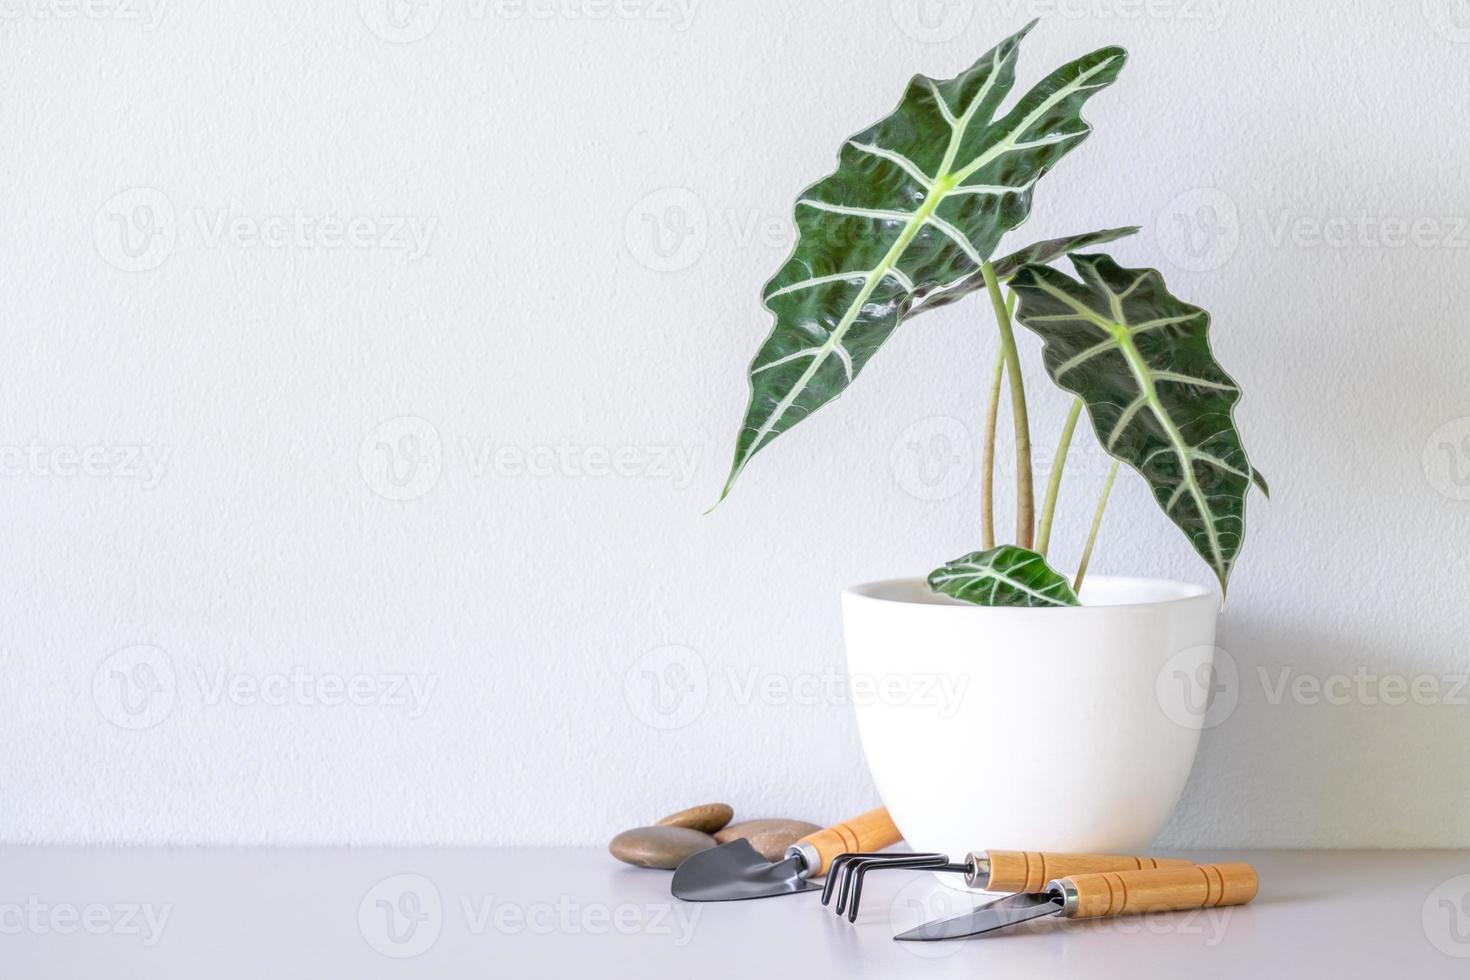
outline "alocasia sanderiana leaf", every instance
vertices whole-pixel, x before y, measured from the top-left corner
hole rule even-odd
[[[972,67],[948,81],[915,75],[894,112],[844,143],[836,170],[801,193],[795,209],[798,239],[790,257],[764,288],[763,298],[776,323],[749,367],[751,395],[721,500],[755,454],[818,408],[842,394],[914,306],[926,295],[976,274],[1004,234],[1029,216],[1034,183],[1091,132],[1080,113],[1089,98],[1116,78],[1127,56],[1120,47],[1101,48],[1052,72],[997,119],[996,114],[1012,88],[1019,45],[1030,24],[981,57]]]
[[[997,278],[1003,281],[1010,279],[1022,266],[1029,264],[1048,264],[1060,257],[1136,234],[1140,230],[1140,226],[1127,226],[1040,241],[994,261],[993,265]]]
[[[1004,545],[984,551],[977,551],[947,563],[929,575],[928,580],[931,589],[955,598],[986,606],[1076,606],[1080,604],[1067,579],[1052,569],[1039,553],[1013,545]]]
[[[1208,339],[1209,314],[1172,296],[1157,270],[1124,268],[1104,254],[1070,256],[1080,282],[1053,268],[1035,264],[1023,266],[1009,282],[1019,299],[1017,320],[1043,338],[1045,367],[1057,385],[1083,398],[1099,441],[1108,453],[1137,470],[1147,480],[1159,505],[1211,567],[1225,592],[1230,572],[1243,541],[1246,498],[1253,479],[1264,485],[1249,462],[1231,414],[1241,390],[1214,358]]]
[[[1110,242],[1135,234],[1140,230],[1139,226],[1126,226],[1040,241],[993,261],[996,278],[1004,283],[1025,264],[1047,264],[1064,255]],[[944,289],[925,296],[913,306],[914,314],[948,305],[986,288],[982,274],[977,273],[959,281]]]

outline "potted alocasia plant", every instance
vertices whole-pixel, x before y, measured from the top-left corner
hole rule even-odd
[[[949,678],[964,695],[958,710],[946,715],[887,699],[857,707],[860,730],[874,779],[899,827],[914,847],[957,855],[978,847],[1142,851],[1177,802],[1197,747],[1205,681],[1213,653],[1216,612],[1243,541],[1246,500],[1252,485],[1267,489],[1247,457],[1231,413],[1241,391],[1210,352],[1207,312],[1174,296],[1156,270],[1128,268],[1092,249],[1138,230],[1117,228],[1043,241],[994,258],[1003,236],[1027,219],[1037,181],[1089,135],[1082,107],[1117,78],[1127,58],[1122,48],[1105,47],[1060,67],[1002,111],[1013,86],[1018,50],[1033,21],[951,80],[915,75],[895,111],[844,143],[836,170],[803,191],[796,203],[797,243],[762,295],[776,322],[749,367],[751,394],[722,501],[756,453],[848,388],[900,324],[927,310],[981,293],[996,319],[997,349],[985,424],[980,548],[936,567],[925,579],[898,579],[855,587],[843,594],[849,666],[854,675],[933,674]],[[1102,513],[1120,464],[1144,478],[1163,512],[1210,567],[1221,591],[1154,579],[1085,576]],[[1074,575],[1066,576],[1048,556],[1058,488],[1075,427],[1084,412],[1112,464]],[[1041,336],[1046,373],[1073,398],[1039,507],[1035,504],[1029,418],[1013,322]],[[1003,386],[1009,389],[1016,458],[1015,540],[996,544],[992,504],[995,430]],[[1071,275],[1049,265],[1066,256]]]

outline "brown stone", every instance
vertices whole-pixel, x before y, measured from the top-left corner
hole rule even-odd
[[[754,848],[768,860],[778,861],[783,858],[788,847],[800,839],[821,829],[819,826],[803,821],[787,819],[756,819],[728,825],[714,835],[714,839],[721,844],[740,838],[746,838]]]
[[[716,846],[716,840],[708,834],[687,827],[665,826],[639,827],[620,833],[609,843],[609,851],[616,858],[627,863],[645,868],[673,869],[689,855]]]
[[[725,827],[733,817],[733,810],[729,805],[722,803],[709,803],[685,809],[664,817],[656,822],[657,826],[685,827],[709,834],[713,834]]]

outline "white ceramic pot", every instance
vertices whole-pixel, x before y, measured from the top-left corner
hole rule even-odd
[[[935,595],[921,579],[894,580],[853,587],[842,594],[846,647],[859,731],[873,779],[896,824],[914,850],[942,852],[959,861],[967,851],[986,849],[1146,854],[1179,798],[1193,763],[1207,699],[1219,598],[1203,587],[1168,581],[1094,576],[1084,583],[1081,608],[987,608]]]

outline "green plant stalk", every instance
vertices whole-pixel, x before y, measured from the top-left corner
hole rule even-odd
[[[1055,508],[1066,460],[1075,429],[1083,407],[1083,401],[1078,397],[1073,403],[1065,420],[1051,469],[1041,512],[1037,538],[1036,551],[1044,557],[1048,550]]]
[[[1106,478],[1089,532],[1073,585],[1074,592],[1080,590],[1091,556],[1114,481],[1119,469],[1119,462],[1115,459]]]
[[[998,348],[992,375],[986,414],[982,456],[981,514],[982,518],[982,544],[984,549],[989,550],[995,546],[993,505],[994,501],[994,459],[1000,395],[1003,383],[1006,358],[1003,349]],[[1018,301],[1018,294],[1011,292],[1007,295],[1006,312],[1008,317],[1013,317]]]
[[[1003,382],[1006,359],[1003,351],[997,350],[991,381],[987,406],[981,464],[982,477],[981,498],[982,546],[987,551],[995,546],[994,515],[994,462],[999,403]]]
[[[1007,363],[1007,373],[1011,394],[1014,427],[1017,477],[1016,544],[1029,549],[1033,546],[1035,511],[1032,475],[1029,421],[1019,358],[1011,323],[1010,314],[991,263],[987,260],[982,263],[981,270],[994,310],[1000,334],[1001,348]]]
[[[1001,407],[1001,387],[1005,380],[1005,351],[997,350],[995,354],[995,369],[991,373],[991,397],[985,407],[985,444],[980,452],[980,546],[988,551],[995,547],[995,423]]]

